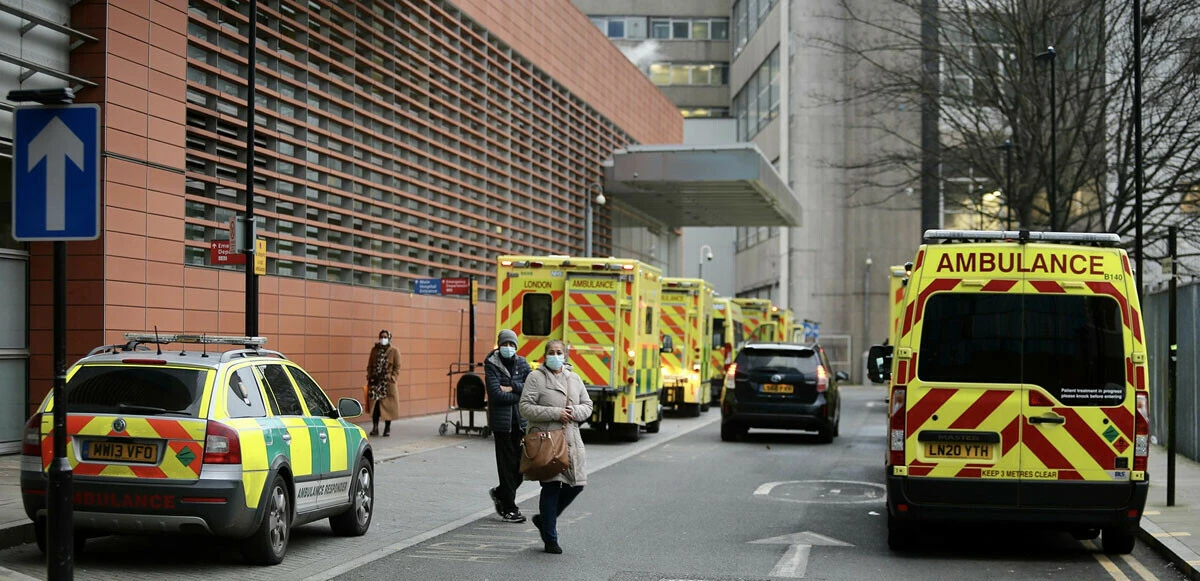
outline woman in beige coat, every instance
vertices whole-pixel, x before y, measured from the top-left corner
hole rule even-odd
[[[557,518],[581,492],[586,482],[585,450],[578,424],[588,419],[592,413],[593,405],[581,378],[573,372],[565,369],[566,355],[564,342],[552,339],[546,346],[544,364],[528,376],[519,403],[519,412],[528,423],[527,433],[534,430],[552,431],[563,429],[571,467],[548,481],[542,481],[539,505],[540,514],[533,516],[532,521],[540,532],[547,553],[561,554],[562,550],[558,543]]]
[[[378,343],[371,350],[367,367],[367,397],[372,414],[373,426],[369,436],[377,436],[380,418],[385,421],[383,436],[390,436],[390,427],[391,421],[399,418],[400,400],[397,387],[397,383],[400,366],[400,355],[398,349],[390,344],[391,334],[386,330],[380,330]]]

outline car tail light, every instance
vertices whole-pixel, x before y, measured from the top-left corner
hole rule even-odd
[[[241,464],[240,443],[237,432],[228,426],[216,421],[209,421],[207,424],[204,457],[203,462],[207,464]]]
[[[736,380],[737,364],[733,363],[726,368],[725,385],[725,389],[734,389],[736,385]]]
[[[828,378],[827,373],[824,367],[818,366],[817,369],[817,392],[822,393],[826,392],[828,388]]]
[[[889,412],[889,465],[905,465],[906,416],[906,407],[905,403],[906,389],[897,388],[893,390],[892,402]]]
[[[1148,395],[1144,393],[1136,393],[1135,436],[1133,470],[1142,471],[1147,470],[1149,447],[1149,424]]]
[[[1034,390],[1030,390],[1028,398],[1030,407],[1049,407],[1053,406],[1053,402],[1044,394],[1039,391]]]
[[[43,416],[39,413],[33,415],[26,424],[21,447],[21,454],[29,456],[41,456],[41,435],[40,430]]]

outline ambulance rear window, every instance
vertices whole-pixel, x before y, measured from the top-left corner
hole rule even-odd
[[[549,336],[551,331],[552,298],[550,294],[542,293],[526,293],[522,299],[522,334],[526,336]]]
[[[196,417],[207,374],[204,370],[153,366],[86,365],[77,370],[65,387],[69,411],[75,413],[152,415],[163,415]]]
[[[1113,298],[1100,296],[964,294],[943,293],[932,296],[926,304],[923,315],[917,374],[924,381],[988,383],[1026,383],[1040,386],[1067,405],[1118,405],[1125,400],[1125,377],[1123,334],[1120,306]]]
[[[711,346],[718,349],[724,346],[726,341],[725,336],[725,318],[717,318],[713,320],[713,329],[712,342]]]

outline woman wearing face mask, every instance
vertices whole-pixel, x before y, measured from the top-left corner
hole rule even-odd
[[[381,330],[378,336],[378,342],[373,346],[368,360],[367,379],[369,407],[372,411],[373,427],[369,436],[379,436],[379,422],[381,418],[385,421],[383,436],[390,436],[390,425],[392,420],[398,419],[400,404],[397,383],[400,366],[400,355],[397,348],[390,344],[391,334],[386,330]]]
[[[547,553],[563,553],[558,541],[557,519],[578,495],[586,484],[585,449],[577,424],[591,417],[593,406],[583,381],[576,373],[565,369],[566,357],[565,344],[559,340],[548,341],[545,351],[545,363],[529,375],[519,402],[520,413],[529,424],[529,431],[537,429],[548,431],[562,429],[569,449],[570,468],[552,479],[541,482],[540,513],[532,518],[540,533]]]
[[[488,393],[488,423],[495,439],[495,453],[499,483],[498,487],[490,489],[489,493],[498,515],[506,522],[521,523],[526,520],[515,503],[515,494],[522,481],[520,470],[520,443],[523,435],[522,424],[517,408],[525,382],[531,371],[527,360],[516,353],[518,338],[515,332],[505,329],[500,332],[497,340],[498,348],[489,354],[484,361],[485,381]]]

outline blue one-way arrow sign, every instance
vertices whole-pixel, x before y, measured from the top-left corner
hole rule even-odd
[[[100,195],[99,106],[95,104],[19,107],[14,110],[13,203],[13,236],[17,241],[60,241],[97,239],[100,234]]]

